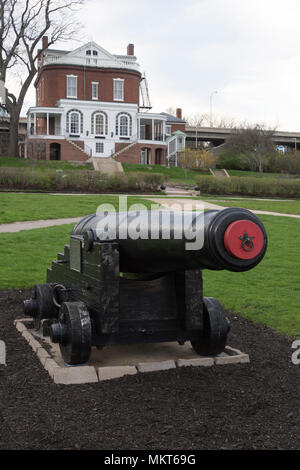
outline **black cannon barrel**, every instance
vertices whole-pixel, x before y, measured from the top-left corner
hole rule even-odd
[[[258,217],[248,210],[239,208],[228,208],[220,211],[192,212],[188,213],[167,211],[143,211],[136,213],[127,212],[94,214],[84,217],[73,229],[72,235],[83,235],[88,232],[90,240],[115,240],[119,242],[120,256],[120,269],[124,272],[144,273],[165,272],[177,270],[200,269],[208,268],[213,270],[246,271],[251,269],[261,261],[265,254],[267,246],[267,236],[264,226]],[[136,228],[140,231],[132,230],[133,238],[128,235],[130,228]],[[189,220],[189,226],[184,221],[184,217]],[[121,225],[123,232],[119,231]]]

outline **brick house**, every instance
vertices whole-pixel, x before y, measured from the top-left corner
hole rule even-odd
[[[181,109],[177,109],[176,117],[163,113],[149,113],[151,107],[148,97],[146,81],[139,70],[139,65],[134,54],[134,44],[128,44],[126,55],[112,55],[94,42],[90,42],[73,51],[56,50],[48,48],[48,38],[43,37],[43,53],[40,53],[37,77],[35,81],[36,95],[36,105],[28,110],[26,153],[27,158],[50,159],[58,159],[74,161],[85,161],[91,157],[106,158],[110,157],[121,162],[172,165],[177,165],[177,153],[185,148],[185,123],[181,115]]]

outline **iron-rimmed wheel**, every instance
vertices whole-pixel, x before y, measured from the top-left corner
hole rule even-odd
[[[224,351],[227,341],[227,337],[230,327],[230,323],[220,302],[216,298],[204,297],[203,322],[204,322],[203,335],[197,340],[191,341],[192,346],[196,353],[204,356],[217,355]]]
[[[79,301],[80,302],[67,302],[63,303],[60,312],[59,323],[52,324],[50,328],[50,338],[52,342],[59,344],[63,360],[69,365],[82,364],[87,362],[90,356],[91,350],[91,341],[92,331],[90,317],[89,313],[85,304]]]
[[[34,319],[34,325],[36,330],[40,329],[41,325],[41,320],[50,318],[54,318],[57,314],[57,310],[53,302],[52,295],[52,288],[50,284],[37,284],[34,289],[33,298],[24,302],[24,311],[25,315],[31,315]]]

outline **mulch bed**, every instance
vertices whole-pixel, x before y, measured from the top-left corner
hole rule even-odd
[[[241,317],[230,315],[232,323],[229,344],[250,355],[251,363],[203,368],[186,368],[129,376],[100,384],[62,386],[54,384],[27,343],[13,325],[13,319],[22,317],[22,301],[28,297],[28,290],[0,291],[0,339],[6,342],[8,367],[0,366],[0,449],[104,449],[108,450],[135,449],[173,449],[299,449],[299,399],[300,367],[291,363],[292,340]]]

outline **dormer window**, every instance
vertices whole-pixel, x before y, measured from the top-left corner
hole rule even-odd
[[[98,52],[94,50],[93,51],[93,55],[96,56],[98,55]]]
[[[91,55],[91,50],[86,50],[86,55]]]

